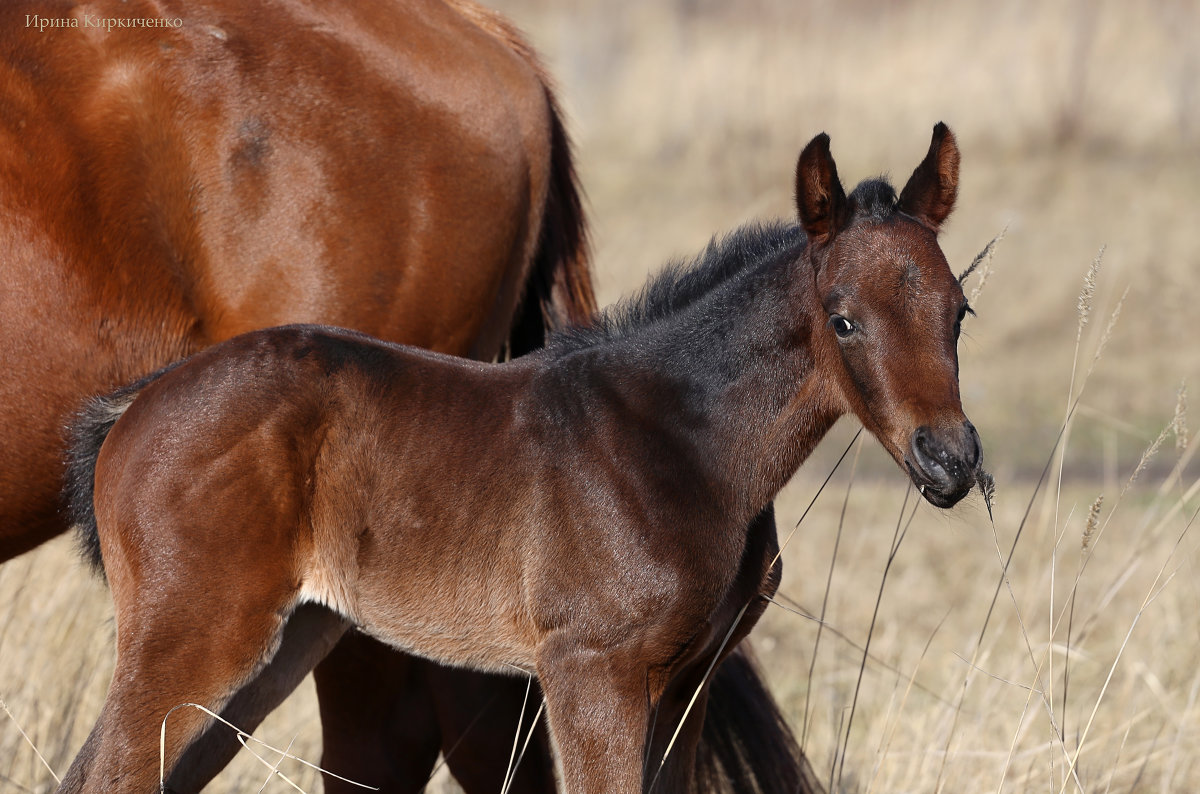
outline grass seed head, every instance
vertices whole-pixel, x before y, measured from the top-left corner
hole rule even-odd
[[[1083,287],[1080,293],[1077,305],[1079,319],[1077,333],[1077,341],[1081,338],[1083,329],[1089,322],[1092,310],[1097,278],[1106,246],[1101,246],[1085,276]]]
[[[1006,236],[1008,229],[1008,224],[1003,229],[976,255],[969,266],[958,278],[959,284],[964,285],[969,276],[979,268],[979,278],[968,299],[968,304],[975,305],[992,271],[991,264],[996,246]]]
[[[995,487],[994,478],[986,471],[981,466],[976,473],[976,483],[984,499],[989,515],[990,520],[993,515],[993,502],[995,494]]]
[[[1173,423],[1176,451],[1181,455],[1187,448],[1189,440],[1189,434],[1186,421],[1187,405],[1187,385],[1185,379],[1181,384],[1177,394],[1177,401]]]
[[[1102,334],[1087,373],[1089,377],[1096,364],[1100,359],[1112,335],[1129,291],[1128,286],[1122,294],[1116,305]]]
[[[1088,551],[1098,525],[1098,521],[1103,500],[1103,494],[1100,494],[1091,505],[1081,540],[1081,553],[1086,554]]]

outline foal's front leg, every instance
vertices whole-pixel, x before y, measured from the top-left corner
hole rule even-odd
[[[591,648],[574,643],[568,635],[549,638],[539,653],[537,672],[545,695],[550,729],[556,745],[566,794],[632,794],[643,790],[643,754],[648,723],[646,672],[629,654],[620,650]]]

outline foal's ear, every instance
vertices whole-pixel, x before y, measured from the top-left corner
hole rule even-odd
[[[842,227],[846,218],[847,200],[836,170],[836,166],[830,152],[828,135],[822,132],[809,142],[800,154],[796,170],[796,199],[799,218],[811,244],[822,245],[828,243]]]
[[[925,158],[915,170],[900,195],[899,209],[929,225],[936,232],[952,211],[957,195],[960,154],[953,134],[944,123],[940,122],[934,128],[930,148]]]

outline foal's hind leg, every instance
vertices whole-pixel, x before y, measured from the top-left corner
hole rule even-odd
[[[282,588],[251,577],[221,576],[222,566],[208,567],[204,582],[156,581],[133,587],[112,577],[118,630],[116,667],[102,713],[86,743],[61,784],[59,791],[92,794],[146,794],[159,786],[159,727],[172,708],[194,702],[218,713],[241,686],[256,674],[276,651],[292,597]],[[172,712],[166,726],[165,767],[169,774],[191,741],[211,722],[209,716],[189,706]]]
[[[346,620],[332,611],[315,604],[301,604],[288,619],[279,649],[267,665],[232,697],[221,713],[222,718],[248,733],[254,731],[262,721],[292,693],[302,680],[329,652],[350,625]],[[227,726],[214,722],[185,752],[167,781],[169,789],[180,794],[199,791],[225,767],[241,747],[235,732]]]

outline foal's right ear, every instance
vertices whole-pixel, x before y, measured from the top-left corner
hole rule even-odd
[[[960,157],[955,138],[945,123],[939,122],[933,129],[932,139],[927,155],[915,170],[899,196],[898,209],[924,222],[936,233],[953,209],[957,197]]]
[[[796,201],[800,221],[811,243],[821,245],[828,243],[842,227],[846,218],[847,202],[829,147],[830,137],[822,132],[809,142],[800,154],[796,170]]]

